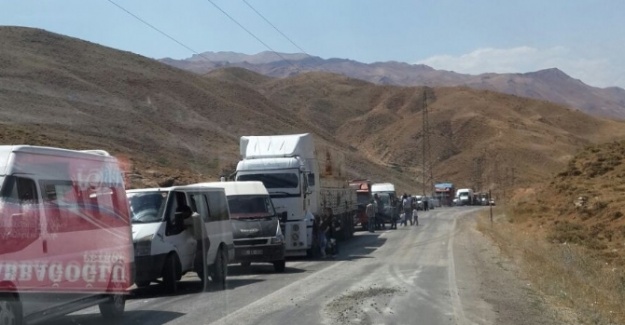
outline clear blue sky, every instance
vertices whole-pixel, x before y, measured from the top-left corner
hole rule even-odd
[[[412,0],[381,1],[376,0],[248,0],[249,3],[311,55],[346,58],[367,62],[396,60],[411,63],[424,63],[436,68],[468,73],[495,72],[524,72],[553,67],[557,67],[574,77],[594,86],[625,86],[625,1],[621,0]],[[105,0],[0,0],[0,24],[37,27],[154,58],[185,58],[194,54],[161,35]],[[196,51],[231,51],[253,54],[267,49],[205,0],[113,0]],[[281,52],[293,53],[300,51],[269,26],[241,0],[213,0],[221,7],[275,50]]]

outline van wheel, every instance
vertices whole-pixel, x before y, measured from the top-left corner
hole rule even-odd
[[[168,293],[174,293],[177,291],[178,279],[178,258],[174,255],[170,255],[167,259],[165,265],[163,273],[163,281],[165,289]]]
[[[228,269],[227,261],[228,259],[227,254],[223,248],[220,248],[217,255],[215,260],[212,278],[213,282],[219,285],[224,289],[226,288],[226,280]]]
[[[280,260],[282,261],[274,261],[273,263],[275,272],[279,273],[283,273],[285,270],[285,265],[286,261],[284,260]]]
[[[0,325],[19,325],[23,324],[22,319],[21,305],[18,299],[11,295],[6,296],[0,296]]]
[[[108,301],[99,304],[99,308],[100,312],[105,319],[116,319],[122,316],[124,312],[125,308],[125,296],[120,294],[116,295],[111,295]]]

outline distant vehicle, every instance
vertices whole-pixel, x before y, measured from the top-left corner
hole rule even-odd
[[[416,195],[412,198],[414,198],[415,206],[417,209],[418,210],[424,210],[424,197],[420,195]]]
[[[399,213],[392,205],[393,202],[398,199],[397,196],[394,184],[390,183],[375,183],[377,184],[372,184],[371,191],[374,195],[378,194],[382,203],[384,212],[383,214],[384,222],[390,224],[392,217],[396,217]]]
[[[456,193],[456,198],[458,199],[457,204],[460,205],[472,205],[473,203],[473,190],[471,189],[458,189]]]
[[[199,185],[189,185],[164,188],[153,188],[129,190],[127,192],[132,218],[132,228],[137,272],[136,283],[138,287],[144,287],[162,277],[166,291],[173,292],[177,291],[177,283],[186,272],[196,272],[203,283],[210,274],[213,281],[224,286],[227,275],[227,266],[234,255],[233,237],[227,200],[223,189]]]
[[[263,262],[273,264],[275,272],[285,272],[285,246],[284,237],[280,226],[280,217],[275,210],[269,193],[261,181],[240,181],[238,182],[221,182],[205,183],[201,185],[223,188],[227,198],[230,212],[235,251],[233,262],[238,263],[245,267],[253,263]],[[283,212],[282,218],[286,218],[286,212]]]
[[[116,318],[123,314],[125,307],[125,297],[134,280],[134,261],[128,208],[122,172],[116,159],[103,150],[78,151],[56,148],[19,145],[21,146],[0,146],[0,236],[2,240],[0,250],[0,324],[19,324],[40,322],[96,305],[105,318]]]
[[[358,208],[357,213],[354,220],[354,225],[360,224],[363,230],[368,230],[368,217],[366,214],[366,207],[372,198],[372,194],[371,189],[372,185],[371,181],[367,180],[353,180],[349,182],[351,187],[356,190],[357,196],[357,200]]]
[[[435,197],[440,200],[441,206],[451,206],[455,205],[454,200],[455,191],[455,187],[453,183],[447,182],[437,183],[434,187]]]
[[[237,164],[236,181],[261,181],[269,192],[276,210],[280,214],[286,212],[288,217],[284,220],[284,230],[287,256],[306,256],[314,253],[313,246],[315,218],[327,214],[335,218],[334,232],[340,240],[350,238],[354,233],[353,221],[357,206],[356,192],[338,172],[334,173],[333,162],[333,154],[328,148],[323,159],[325,163],[323,170],[319,166],[319,159],[315,153],[315,147],[312,134],[260,136],[243,136],[240,140],[240,152],[243,159]]]

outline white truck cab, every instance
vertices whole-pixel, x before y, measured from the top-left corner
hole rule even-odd
[[[136,285],[142,288],[159,278],[163,278],[163,283],[168,291],[173,292],[177,290],[177,282],[187,272],[196,272],[203,282],[210,276],[213,282],[220,283],[224,286],[227,273],[227,265],[234,256],[233,237],[230,222],[230,215],[224,189],[197,185],[155,188],[128,190],[127,194],[130,208],[136,268]],[[201,256],[205,256],[204,263]]]

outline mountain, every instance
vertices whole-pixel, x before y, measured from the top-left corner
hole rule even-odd
[[[415,193],[419,190],[424,102],[428,107],[435,180],[454,181],[457,185],[501,189],[516,185],[528,185],[541,180],[551,172],[563,168],[574,152],[583,146],[625,136],[625,123],[593,117],[552,103],[465,87],[405,87],[375,84],[327,72],[301,73],[288,78],[271,78],[242,68],[227,68],[200,75],[178,69],[148,58],[73,38],[29,28],[0,27],[0,143],[48,145],[77,149],[95,148],[107,150],[130,161],[133,167],[130,171],[132,187],[167,185],[217,179],[220,174],[232,171],[238,158],[238,140],[240,136],[312,132],[320,152],[331,149],[341,163],[339,170],[346,178],[366,177],[376,181],[396,182],[400,190]],[[517,172],[512,185],[508,180],[507,173],[512,167]]]
[[[527,73],[518,73],[470,75],[435,69],[421,64],[410,64],[399,62],[377,62],[368,64],[346,59],[325,59],[304,54],[291,54],[264,52],[254,55],[247,55],[230,52],[207,52],[184,60],[162,59],[161,62],[183,69],[199,73],[206,73],[215,69],[227,67],[242,67],[269,76],[283,78],[310,71],[332,72],[382,85],[419,86],[439,87],[444,86],[466,86],[477,89],[485,89],[525,97],[549,101],[562,104],[579,109],[589,114],[598,116],[625,119],[625,90],[617,87],[605,88],[592,87],[572,78],[556,68]]]

